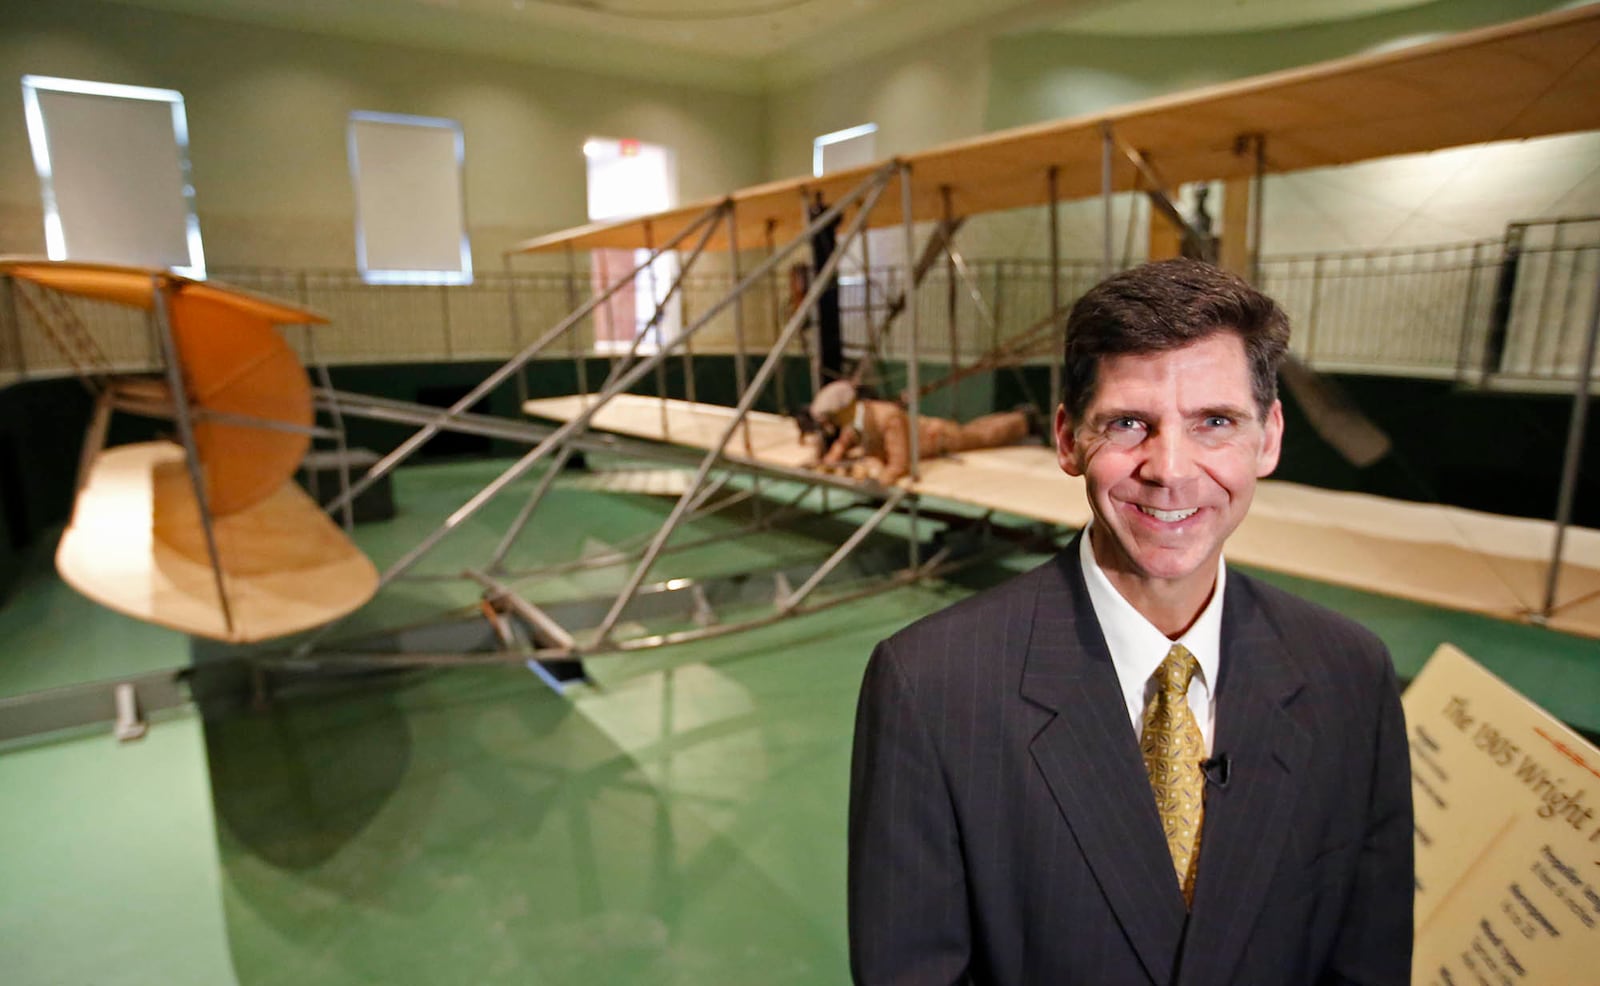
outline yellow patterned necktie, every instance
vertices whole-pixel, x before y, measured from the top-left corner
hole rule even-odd
[[[1175,643],[1150,680],[1157,687],[1145,710],[1140,746],[1172,859],[1186,903],[1192,902],[1203,813],[1204,781],[1202,762],[1205,758],[1204,740],[1186,696],[1198,666],[1196,659],[1184,646]]]

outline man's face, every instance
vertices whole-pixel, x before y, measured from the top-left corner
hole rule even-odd
[[[1065,473],[1084,477],[1096,524],[1092,545],[1097,561],[1122,594],[1135,603],[1155,592],[1173,599],[1172,590],[1204,599],[1209,593],[1223,544],[1247,513],[1257,479],[1270,474],[1278,460],[1283,427],[1281,405],[1275,401],[1264,419],[1255,405],[1244,343],[1234,331],[1220,331],[1180,349],[1156,354],[1107,357],[1099,364],[1095,395],[1079,421],[1073,421],[1059,408],[1056,417],[1058,460]]]

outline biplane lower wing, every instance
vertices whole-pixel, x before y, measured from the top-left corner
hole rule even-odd
[[[1250,513],[1228,543],[1228,560],[1287,574],[1505,619],[1521,619],[1542,604],[1554,525],[1547,521],[1507,517],[1433,504],[1416,503],[1268,480],[1259,484]],[[1059,525],[1081,528],[1092,518],[1081,480],[1062,474],[1052,449],[1018,445],[923,461],[919,481],[904,484],[917,493]],[[590,421],[593,429],[708,449],[734,414],[731,408],[621,394],[605,404]],[[1600,639],[1600,531],[1572,527],[1567,533],[1557,610],[1546,620],[1550,628]],[[748,452],[737,428],[723,450],[728,461],[799,467],[806,456],[792,421],[778,416],[751,412],[752,442]],[[525,413],[555,420],[570,420],[586,409],[586,398],[570,397],[526,401]]]

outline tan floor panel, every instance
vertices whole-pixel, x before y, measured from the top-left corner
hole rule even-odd
[[[733,408],[624,394],[609,401],[589,423],[594,430],[705,449],[709,449],[734,418]],[[795,421],[785,416],[753,411],[747,416],[749,443],[747,448],[744,426],[737,428],[724,448],[728,458],[784,467],[803,468],[809,456],[808,449],[799,442]],[[522,408],[527,415],[565,422],[576,417],[594,398],[571,396],[526,401]]]
[[[1250,515],[1229,542],[1228,557],[1235,562],[1461,610],[1514,620],[1542,605],[1554,524],[1269,480],[1260,483]],[[1091,517],[1081,481],[1061,473],[1050,448],[1018,446],[969,453],[924,463],[921,480],[910,487],[920,493],[1072,527],[1081,527]],[[623,394],[602,408],[591,422],[593,429],[708,449],[732,418],[732,408]],[[1600,638],[1600,531],[1570,527],[1566,540],[1558,609],[1548,625],[1565,632]],[[750,416],[750,455],[738,430],[727,446],[728,458],[789,467],[803,467],[808,455],[790,418],[753,411]],[[532,416],[568,421],[585,406],[581,397],[529,400],[523,409]]]

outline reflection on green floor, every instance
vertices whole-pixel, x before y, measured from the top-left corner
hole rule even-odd
[[[486,669],[401,677],[341,698],[281,703],[271,716],[227,720],[207,729],[226,889],[224,905],[241,983],[836,983],[844,979],[843,890],[844,801],[855,690],[866,655],[877,638],[945,601],[935,592],[913,591],[732,637],[672,656],[593,661],[597,684],[568,700],[553,695],[522,669]]]
[[[217,719],[201,729],[192,716],[159,724],[143,744],[118,748],[101,734],[0,753],[6,856],[0,864],[0,966],[8,982],[335,984],[837,983],[846,980],[844,921],[845,802],[852,716],[861,671],[874,641],[982,586],[1044,559],[1038,555],[692,646],[589,660],[595,683],[558,698],[520,666],[353,677],[335,689],[282,696],[268,712]],[[1600,728],[1600,643],[1264,573],[1264,577],[1361,619],[1388,641],[1402,674],[1413,674],[1440,640],[1452,640],[1558,714],[1588,729]],[[100,610],[54,582],[43,552],[38,574],[0,614],[0,695],[188,662],[181,638]],[[572,489],[559,482],[517,550],[515,567],[558,561],[652,534],[671,501]],[[498,463],[410,467],[395,477],[399,517],[358,529],[358,539],[381,566],[391,563],[499,470]],[[829,540],[774,532],[670,556],[660,575],[731,571],[826,553]],[[446,540],[421,570],[445,574],[485,560],[535,476]],[[350,628],[428,617],[473,603],[477,591],[434,580],[399,584]],[[618,583],[616,570],[562,576],[523,587],[532,596],[586,594]],[[117,826],[101,798],[137,799],[138,824]],[[718,517],[697,524],[695,534],[728,535],[737,521]]]

